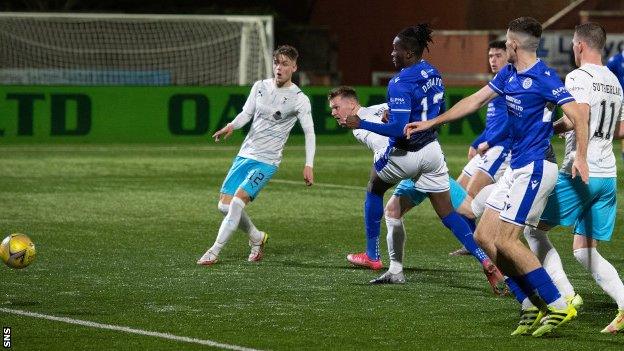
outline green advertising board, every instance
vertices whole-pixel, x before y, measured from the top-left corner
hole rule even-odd
[[[214,132],[233,119],[244,105],[250,87],[215,86],[203,87],[84,87],[54,86],[0,86],[0,142],[5,143],[147,143],[202,142],[207,140]],[[331,116],[326,97],[329,87],[310,87],[303,89],[311,101],[316,133],[320,136],[335,136],[336,140],[349,138],[348,130],[339,127]],[[440,131],[441,139],[454,139],[469,140],[482,131],[485,110],[444,127]],[[357,87],[361,102],[366,106],[385,102],[385,87]],[[450,106],[476,90],[473,88],[447,88],[446,104]],[[302,134],[301,130],[297,124],[292,134]]]

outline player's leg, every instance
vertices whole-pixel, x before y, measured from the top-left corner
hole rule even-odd
[[[241,216],[239,224],[239,229],[240,229],[249,235],[250,239],[254,237],[261,237],[263,234],[263,232],[259,231],[250,218],[244,209],[241,211]],[[223,217],[227,215],[230,207],[230,203],[232,199],[233,195],[221,193],[220,198],[218,204],[218,210],[222,213]]]
[[[378,174],[377,166],[373,165],[371,172],[366,194],[364,206],[364,210],[366,238],[367,245],[366,252],[347,255],[347,260],[354,265],[370,268],[376,270],[383,268],[379,250],[380,223],[384,213],[383,198],[385,192],[394,185],[392,183],[384,181]],[[385,165],[380,168],[385,168]]]
[[[221,224],[215,241],[211,248],[199,259],[198,264],[209,265],[215,263],[219,254],[239,226],[244,213],[244,207],[257,196],[260,191],[269,181],[277,169],[277,167],[253,160],[238,157],[224,182],[222,189],[222,193],[228,196],[221,196],[221,200],[229,201],[228,210]],[[250,237],[250,244],[252,251],[249,257],[249,261],[259,261],[263,254],[262,249],[267,237],[266,233],[256,231],[249,231]],[[229,195],[235,187],[236,190],[230,199]],[[219,206],[222,208],[226,206]]]
[[[469,195],[473,198],[485,187],[496,182],[503,174],[509,164],[510,154],[503,146],[496,146],[491,148],[480,158],[475,168],[472,172],[472,176],[467,188],[466,188]]]
[[[472,176],[476,172],[478,163],[480,162],[481,157],[480,155],[476,155],[469,160],[462,170],[462,171],[456,181],[465,189],[467,189]]]
[[[609,325],[602,330],[603,333],[616,333],[624,331],[624,285],[615,267],[599,253],[597,246],[599,242],[606,242],[610,240],[614,229],[617,207],[616,178],[590,178],[589,188],[594,198],[592,205],[580,217],[574,231],[573,253],[578,262],[590,272],[599,286],[616,302],[618,310],[616,317]]]
[[[403,215],[411,209],[419,204],[426,198],[426,194],[413,190],[413,181],[409,180],[403,180],[397,187],[394,193],[385,206],[385,218],[387,229],[387,234],[386,238],[390,263],[388,271],[377,278],[370,281],[371,284],[401,284],[405,283],[405,278],[403,272],[403,263],[406,234],[403,221]]]
[[[522,244],[520,240],[520,235],[525,225],[536,226],[546,204],[549,195],[556,183],[557,165],[547,161],[536,161],[513,171],[511,183],[503,209],[500,213],[499,229],[495,243],[497,250],[497,262],[502,270],[518,283],[527,296],[531,297],[532,291],[536,291],[539,297],[534,303],[539,307],[539,301],[543,300],[548,306],[547,315],[541,322],[541,326],[533,332],[533,336],[540,336],[551,331],[576,316],[576,311],[573,306],[569,305],[557,288],[548,274],[532,251]],[[510,173],[506,172],[505,177]]]
[[[589,199],[588,191],[584,185],[576,190],[570,176],[560,172],[554,190],[550,193],[544,210],[541,216],[541,221],[537,228],[526,226],[524,230],[524,236],[530,248],[535,254],[542,265],[546,270],[561,293],[563,294],[567,301],[571,303],[577,308],[582,304],[582,298],[576,294],[563,269],[560,257],[557,251],[549,240],[547,233],[552,227],[558,225],[569,226],[575,223],[583,210],[585,204]]]

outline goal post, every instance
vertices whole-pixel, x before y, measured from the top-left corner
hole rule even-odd
[[[273,41],[273,18],[269,16],[167,15],[125,14],[35,13],[0,12],[0,45],[4,51],[0,58],[0,84],[53,85],[248,85],[271,76]]]

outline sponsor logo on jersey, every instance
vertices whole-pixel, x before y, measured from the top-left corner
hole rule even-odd
[[[528,77],[524,79],[522,83],[522,87],[525,89],[529,89],[532,85],[532,79],[529,77]]]
[[[390,99],[390,103],[392,104],[396,104],[400,105],[401,104],[405,104],[405,99],[400,97],[391,97]]]
[[[556,89],[553,89],[552,91],[552,95],[554,95],[556,97],[561,94],[567,92],[566,88],[564,87],[560,87]]]

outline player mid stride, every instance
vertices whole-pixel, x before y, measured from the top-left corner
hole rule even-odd
[[[306,185],[313,185],[313,161],[315,150],[315,137],[309,99],[291,80],[292,74],[296,71],[298,54],[294,47],[284,45],[275,50],[273,57],[274,78],[255,82],[241,113],[230,123],[214,134],[215,141],[231,136],[232,130],[240,128],[253,119],[250,130],[222,185],[218,208],[225,217],[222,222],[215,242],[197,262],[201,265],[211,265],[217,262],[218,255],[236,229],[240,228],[248,234],[251,251],[247,261],[260,261],[264,253],[264,246],[268,237],[266,233],[258,230],[244,211],[244,207],[257,196],[260,191],[269,181],[276,171],[281,161],[284,145],[295,122],[299,120],[305,135],[306,162],[302,173]]]

